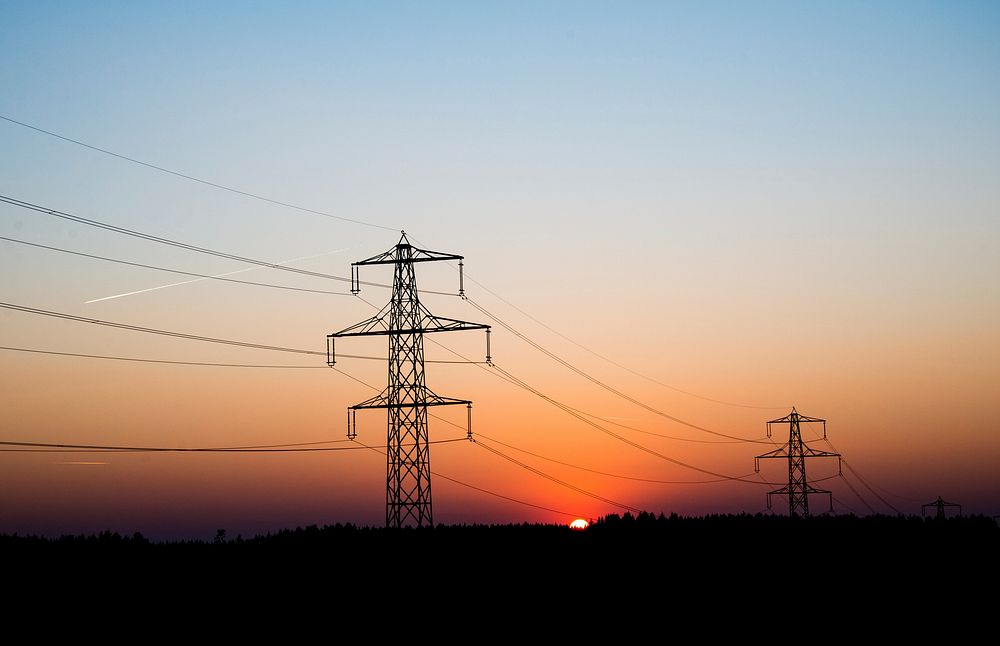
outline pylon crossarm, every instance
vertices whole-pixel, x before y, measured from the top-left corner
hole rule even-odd
[[[487,330],[492,329],[490,325],[476,323],[444,317],[430,315],[422,321],[422,327],[421,331],[426,333],[465,330]]]
[[[349,407],[349,410],[372,409],[389,409],[416,408],[426,406],[469,405],[473,402],[469,400],[462,400],[446,398],[441,398],[437,401],[429,401],[414,403],[403,403],[393,404],[387,403],[359,404]]]
[[[808,417],[795,412],[793,412],[781,418],[771,420],[766,423],[770,424],[787,423],[792,421],[825,423],[826,419]]]
[[[391,403],[387,390],[357,404],[350,406],[347,410],[376,409],[405,408],[426,406],[471,405],[471,400],[460,399],[440,396],[425,388],[422,393],[409,402]]]
[[[842,456],[838,453],[820,450],[816,450],[804,445],[804,454],[809,457],[840,457]]]
[[[352,266],[395,264],[402,261],[409,262],[452,261],[456,260],[459,261],[464,260],[464,256],[421,249],[407,244],[396,246],[389,251],[364,260],[352,263]],[[409,249],[410,256],[401,261],[398,251],[401,249]]]
[[[336,338],[358,336],[377,336],[400,335],[468,330],[489,330],[492,326],[453,319],[433,316],[424,319],[419,327],[396,329],[390,329],[383,317],[378,316],[336,333],[329,335],[329,338]]]
[[[334,338],[352,336],[365,336],[377,334],[389,334],[389,326],[386,322],[387,314],[384,309],[372,317],[342,330],[328,335],[329,337]]]
[[[395,264],[399,262],[425,262],[432,261],[463,260],[465,256],[421,249],[410,244],[404,231],[399,241],[392,249],[361,261],[354,262],[351,266],[390,264]]]
[[[348,410],[352,410],[378,408],[385,408],[388,403],[388,393],[384,389],[381,393],[359,403],[349,407]]]
[[[788,449],[787,444],[783,446],[761,455],[756,456],[755,459],[783,458],[788,457]]]

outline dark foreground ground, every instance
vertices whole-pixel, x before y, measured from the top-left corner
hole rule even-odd
[[[301,528],[253,538],[200,542],[153,543],[142,537],[111,534],[55,538],[0,536],[5,589],[16,596],[98,603],[109,598],[158,599],[176,604],[201,602],[220,609],[272,599],[283,601],[308,597],[308,603],[343,608],[389,604],[417,613],[444,608],[467,612],[486,603],[537,614],[569,599],[587,599],[587,606],[659,608],[678,620],[679,608],[729,607],[747,603],[772,617],[797,607],[796,613],[834,607],[850,613],[893,612],[893,608],[910,607],[917,622],[958,605],[970,612],[983,603],[995,604],[1000,578],[1000,529],[990,517],[965,517],[940,520],[911,517],[816,517],[805,519],[770,516],[733,515],[690,518],[643,515],[608,516],[582,532],[555,525],[440,526],[430,529],[397,531],[341,525]]]

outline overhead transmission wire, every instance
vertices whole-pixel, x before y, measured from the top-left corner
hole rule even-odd
[[[0,118],[10,123],[107,155],[194,182],[284,207],[361,225],[394,231],[396,228],[349,218],[252,193],[214,182],[144,161],[41,128],[0,114]],[[538,319],[498,294],[470,276],[466,276],[469,280],[525,316],[573,344],[609,363],[649,381],[683,394],[715,403],[731,406],[756,409],[775,409],[783,407],[760,406],[729,402],[704,396],[672,386],[627,367],[579,343]],[[351,280],[340,277],[339,280]],[[389,287],[385,285],[376,285],[382,287]]]
[[[436,471],[432,470],[430,472],[433,476],[438,477],[471,489],[493,496],[523,505],[550,512],[560,514],[569,517],[582,517],[582,515],[555,509],[522,500],[501,494],[481,487],[476,486],[442,474]],[[377,447],[373,447],[365,444],[359,440],[354,440],[363,447],[371,449],[377,453],[386,456],[385,452]]]
[[[876,489],[887,495],[900,500],[914,504],[922,504],[919,500],[900,495],[888,490],[884,487],[874,484],[863,478],[856,468],[851,465],[845,463],[849,470],[869,489]]]
[[[336,219],[389,230],[396,230],[393,228],[351,219],[303,207],[243,191],[205,180],[123,155],[67,137],[58,134],[53,132],[0,115],[2,119],[27,128],[121,159],[135,163],[179,177],[217,188],[275,204]],[[725,437],[739,441],[753,442],[753,440],[722,434],[690,423],[660,411],[628,396],[572,366],[560,358],[532,342],[512,328],[503,323],[484,310],[481,310],[486,314],[509,329],[514,334],[525,340],[538,349],[564,365],[611,392],[655,413],[677,422],[705,432]],[[38,210],[86,224],[101,225],[95,222],[60,212],[45,209],[16,200],[0,196],[0,200],[5,201],[16,206]],[[158,237],[138,234],[139,237],[149,240],[171,244],[192,250],[211,253],[209,250],[182,244],[179,245]],[[700,396],[673,387],[640,374],[598,354],[597,356],[638,375],[667,387],[692,396],[698,397]],[[254,262],[245,258],[213,253],[212,255],[219,255],[244,262],[251,262],[251,264],[261,264],[272,268],[293,269],[269,263]],[[475,283],[537,322],[548,328],[547,326],[518,308],[473,279]],[[101,226],[105,228],[130,235],[137,235],[137,233],[117,227]],[[712,475],[719,475],[726,479],[735,479],[717,474],[688,465],[696,469]],[[726,404],[729,402],[701,397],[710,401]],[[342,277],[324,276],[344,281],[349,280]],[[317,272],[306,272],[300,269],[298,273],[310,273],[315,275]],[[478,309],[483,309],[476,304],[472,303]],[[577,345],[580,345],[568,338],[564,337]],[[385,285],[375,285],[382,287],[388,287]],[[586,350],[594,352],[581,345]],[[769,407],[754,407],[758,408],[771,408]],[[605,432],[612,433],[605,428]],[[611,433],[622,439],[626,439]]]
[[[10,446],[16,448],[0,448],[0,452],[67,453],[125,453],[148,452],[194,452],[229,453],[323,452],[368,449],[373,450],[384,455],[385,446],[378,447],[368,445],[356,440],[327,440],[318,442],[226,447],[144,447],[134,446],[77,444],[0,441],[0,446]],[[473,490],[519,504],[570,517],[578,517],[579,515],[525,501],[465,482],[432,470],[433,475]],[[357,443],[362,446],[344,447],[298,448],[316,445],[345,442]],[[428,444],[438,444],[467,441],[467,437],[443,440],[429,441]],[[377,388],[341,370],[332,368],[337,372],[373,389]],[[459,426],[432,414],[436,418],[441,419],[459,428]]]
[[[326,352],[247,342],[178,332],[154,328],[150,328],[100,319],[85,317],[9,303],[0,302],[0,308],[27,313],[121,329],[184,339],[257,349],[326,357]],[[346,358],[385,361],[383,357],[343,354],[337,356]],[[115,357],[110,358],[122,360],[130,360],[133,358]],[[454,361],[443,361],[443,363],[459,363]],[[441,361],[429,360],[428,363],[436,363]],[[15,348],[10,348],[16,350],[31,350]],[[199,366],[199,362],[192,362]],[[156,360],[157,364],[162,361]]]
[[[880,501],[889,508],[899,515],[903,513],[879,494],[857,471],[847,460],[840,458],[844,465],[858,480],[863,485]],[[830,440],[824,437],[825,442],[836,452],[839,453],[836,448]]]
[[[141,239],[195,252],[268,268],[343,282],[350,282],[350,278],[318,272],[265,261],[202,247],[106,223],[31,203],[4,195],[0,195],[0,202],[86,225]],[[373,286],[385,287],[385,285],[373,284]]]
[[[722,479],[753,484],[760,484],[756,481],[747,479],[743,477],[730,476],[702,468],[676,459],[661,453],[616,433],[596,422],[588,416],[565,404],[543,393],[499,366],[494,361],[488,365],[504,380],[533,394],[586,424],[616,439],[647,453],[664,460],[680,466]],[[435,344],[456,356],[468,360],[464,355],[432,340]],[[478,367],[490,373],[490,369],[477,363]],[[370,306],[375,307],[372,303],[365,301]],[[598,416],[590,416],[598,419]],[[758,443],[768,443],[763,441]]]
[[[0,114],[0,118],[13,124],[126,161],[215,188],[288,208],[345,221],[396,232],[397,228],[385,226],[345,217],[262,196],[180,172],[147,162],[50,131]],[[472,277],[467,275],[469,280],[525,316],[564,339],[603,360],[644,379],[680,393],[696,398],[724,405],[755,409],[777,409],[782,407],[749,405],[711,398],[678,388],[643,374],[609,358],[577,342],[525,311]]]
[[[744,477],[731,476],[702,468],[670,457],[618,434],[590,419],[587,415],[541,392],[498,366],[495,361],[488,365],[495,370],[497,375],[508,382],[533,394],[570,415],[612,437],[654,456],[677,465],[725,480],[735,481],[753,484],[761,484],[754,480],[749,480]],[[453,354],[479,366],[483,370],[490,372],[489,368],[485,367],[477,362],[470,361],[460,353],[440,344],[432,339],[435,344]],[[375,307],[371,302],[364,300],[370,306]],[[597,415],[589,417],[600,419]],[[768,443],[763,440],[756,443]]]
[[[0,115],[0,119],[64,141],[84,147],[94,151],[194,182],[276,205],[359,225],[391,231],[398,231],[397,227],[391,227],[338,215],[278,200],[203,179],[184,173],[121,154],[32,125],[22,122],[6,116]]]
[[[569,405],[565,404],[570,409],[592,418],[600,420],[605,423],[648,435],[678,441],[705,444],[743,444],[748,442],[748,440],[717,440],[690,438],[665,434],[647,430],[626,424],[591,413],[582,410]]]
[[[876,514],[878,513],[870,503],[864,498],[844,475],[841,475],[841,478],[844,483],[851,491],[860,502],[866,507],[867,507],[872,514]]]
[[[484,439],[494,443],[537,458],[543,460],[571,468],[599,475],[632,481],[659,484],[706,484],[729,481],[722,478],[696,481],[648,479],[606,472],[574,464],[553,458],[509,444],[488,436],[478,431],[475,439],[478,444]],[[741,477],[748,477],[753,475],[752,473]]]
[[[339,292],[290,286],[228,278],[224,277],[181,270],[128,261],[40,244],[12,238],[0,236],[1,240],[34,247],[103,261],[175,274],[239,284],[280,289],[303,292],[343,296],[351,296],[350,292]]]
[[[76,448],[82,451],[119,452],[140,451],[148,450],[145,447],[100,445],[82,444],[77,445],[35,442],[7,441],[0,441],[0,445],[39,447],[37,448],[49,447],[56,453],[55,449],[69,449]],[[201,450],[225,450],[279,448],[314,446],[330,444],[343,444],[351,441],[347,439],[332,439],[307,442],[255,445],[205,447]]]
[[[622,369],[641,378],[669,389],[695,398],[719,404],[736,407],[764,410],[774,410],[787,408],[787,406],[763,406],[738,403],[712,398],[678,388],[632,369],[578,342],[537,318],[494,291],[467,273],[463,272],[465,278],[496,298],[534,322],[574,345],[612,365]],[[468,297],[463,295],[463,298],[483,313],[502,325],[508,326]],[[527,337],[509,328],[517,335],[534,346]],[[457,270],[453,262],[445,263]],[[420,244],[417,239],[409,236],[416,242]]]
[[[586,424],[624,443],[658,458],[685,468],[718,478],[734,481],[755,484],[760,484],[756,481],[724,474],[707,469],[673,458],[623,436],[577,412],[538,390],[499,366],[494,362],[492,367],[514,384],[546,401]]]
[[[724,438],[751,443],[767,443],[761,440],[740,437],[712,430],[677,417],[639,400],[615,388],[575,366],[525,335],[471,299],[465,298],[469,303],[482,313],[534,348],[568,369],[607,391],[633,404],[657,415],[693,429]]]
[[[264,364],[244,364],[171,360],[130,357],[63,352],[37,349],[5,346],[0,346],[0,350],[59,356],[144,363],[195,366],[241,368],[274,369],[327,369],[327,365],[286,365]]]
[[[638,513],[644,510],[599,495],[579,487],[573,484],[542,471],[504,453],[495,448],[482,443],[476,442],[476,445],[514,464],[539,476],[583,495],[619,508]]]
[[[326,447],[295,445],[272,445],[237,447],[167,447],[145,446],[101,445],[32,442],[8,441],[0,441],[0,446],[27,447],[38,449],[79,449],[84,452],[140,453],[155,452],[241,453],[319,452],[345,451],[360,450],[365,447],[350,446],[346,447]],[[430,444],[439,444],[463,441],[469,441],[464,437],[431,441]],[[316,442],[320,444],[334,442],[341,442],[341,439],[327,442]]]
[[[9,303],[0,303],[0,307],[18,311],[89,323],[136,331],[194,340],[260,349],[324,356],[325,353],[316,351],[265,345],[233,340],[202,336],[144,327],[85,317],[22,306]],[[735,479],[745,481],[747,480],[725,476],[674,460],[654,451],[654,454],[664,458],[700,471],[726,479]],[[597,427],[612,435],[630,443],[634,446],[641,446],[607,430],[599,425],[589,421],[582,417],[574,410],[564,408],[564,410]],[[349,358],[382,359],[379,357],[368,357],[356,355],[340,355]],[[517,383],[518,380],[509,373],[502,371],[508,379],[511,379],[513,383]],[[109,358],[107,357],[98,357],[94,356],[91,358]],[[120,360],[129,358],[115,357]],[[652,451],[644,447],[643,447],[644,450]],[[372,303],[365,302],[374,307]],[[343,374],[347,374],[342,371],[337,370]],[[196,364],[201,362],[191,362]],[[743,438],[733,438],[736,439],[745,439]],[[511,330],[516,334],[515,330]]]
[[[767,438],[753,439],[724,435],[724,437],[732,437],[732,440],[700,440],[692,438],[686,438],[653,432],[617,422],[576,408],[562,402],[557,403],[567,410],[595,419],[599,419],[607,423],[648,435],[679,441],[713,444],[730,443],[766,443]],[[475,362],[442,344],[434,339],[428,338],[431,342],[454,355],[464,359],[466,363],[481,364],[485,362]],[[360,300],[374,309],[379,310],[377,306],[362,297],[358,296]],[[521,386],[498,373],[491,373],[495,376],[521,387]]]
[[[394,231],[394,228],[351,219],[269,198],[198,178],[124,155],[68,137],[1,115],[0,118],[17,125],[127,161],[139,164],[149,168],[220,189],[294,209],[337,219]],[[560,363],[620,397],[678,423],[709,433],[741,441],[751,441],[746,439],[719,433],[690,423],[660,411],[624,394],[571,365],[543,348],[495,317],[473,301],[472,305],[508,329],[513,333]],[[768,409],[775,408],[732,403],[701,396],[669,385],[644,375],[587,348],[540,321],[470,276],[470,280],[491,294],[531,319],[569,341],[600,358],[641,377],[687,395],[722,404],[749,408]],[[1,196],[2,200],[15,205],[38,210],[84,223],[109,228],[94,221],[47,209]],[[275,268],[290,269],[285,267],[225,254],[221,256]],[[162,238],[140,234],[145,239],[177,245]],[[181,244],[184,248],[221,255],[205,249]],[[111,230],[134,235],[138,233],[112,226]],[[385,287],[390,286],[365,282],[361,284]],[[343,281],[351,280],[343,277],[325,276]],[[317,274],[300,270],[304,273]]]
[[[466,273],[463,277],[478,286],[499,300],[534,322],[572,344],[608,363],[641,378],[676,392],[695,398],[727,406],[764,410],[772,410],[788,408],[785,406],[762,406],[731,402],[700,395],[671,385],[637,371],[594,350],[583,344],[578,342],[537,318],[486,286]]]
[[[0,302],[0,308],[68,320],[152,334],[227,345],[300,354],[326,356],[325,352],[231,340],[145,327],[86,317],[8,303]]]
[[[21,208],[132,237],[173,247],[234,261],[307,276],[350,283],[351,278],[308,270],[199,246],[111,224],[28,202],[0,194],[0,202]],[[366,281],[359,281],[363,285],[382,288],[391,288],[391,285]],[[449,292],[436,292],[428,290],[420,290],[426,293],[433,293],[443,295],[454,295]]]
[[[515,446],[484,434],[478,431],[472,441],[479,443],[484,439],[507,448],[547,461],[564,466],[600,475],[622,479],[644,482],[663,484],[703,484],[727,481],[726,479],[716,479],[704,481],[671,481],[641,478],[605,472],[574,464],[541,455],[523,448]],[[430,412],[429,416],[463,431],[462,426],[452,421]],[[379,389],[346,373],[341,373],[374,390]],[[764,484],[774,485],[779,483],[764,482]]]

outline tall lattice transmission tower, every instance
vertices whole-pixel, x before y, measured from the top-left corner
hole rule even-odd
[[[439,396],[426,387],[424,352],[424,333],[486,329],[487,341],[486,361],[490,362],[489,335],[491,326],[432,315],[419,300],[414,267],[415,263],[459,260],[460,282],[459,296],[464,295],[463,256],[424,250],[411,245],[403,231],[399,242],[389,251],[352,264],[352,293],[360,293],[359,267],[367,265],[395,265],[391,301],[372,318],[327,336],[328,365],[332,366],[336,363],[335,338],[360,336],[388,336],[388,384],[380,394],[348,408],[348,438],[356,438],[356,411],[363,409],[387,409],[386,527],[433,526],[428,428],[428,406],[465,405],[468,411],[468,433],[471,440],[471,401]]]
[[[791,413],[784,417],[767,422],[767,436],[771,438],[771,426],[775,424],[789,424],[789,438],[786,444],[772,451],[755,457],[755,471],[760,472],[760,459],[786,458],[788,462],[788,484],[780,488],[767,493],[767,507],[771,509],[772,495],[788,495],[789,515],[809,516],[808,494],[827,493],[830,498],[830,510],[833,510],[832,492],[812,487],[807,480],[806,471],[806,459],[816,457],[837,457],[840,470],[840,453],[811,449],[801,438],[801,423],[823,423],[823,439],[826,439],[826,420],[800,415],[793,406]]]

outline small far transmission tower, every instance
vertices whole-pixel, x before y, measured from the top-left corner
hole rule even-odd
[[[360,293],[359,267],[365,265],[394,265],[394,276],[391,301],[373,317],[327,337],[327,362],[332,367],[336,362],[334,342],[336,338],[360,336],[388,336],[388,385],[380,394],[348,408],[348,438],[356,438],[356,411],[362,409],[387,409],[386,527],[396,528],[411,525],[419,527],[433,526],[428,428],[428,406],[465,405],[468,411],[468,435],[471,440],[471,401],[439,396],[426,387],[423,334],[467,330],[485,330],[487,342],[486,361],[491,362],[489,344],[490,326],[432,315],[420,301],[416,284],[414,265],[421,262],[458,260],[460,273],[460,295],[463,295],[462,256],[425,250],[412,246],[403,231],[399,242],[389,251],[352,264],[351,292]]]
[[[826,420],[800,415],[794,407],[788,416],[767,422],[767,437],[771,437],[771,425],[788,423],[789,427],[789,438],[787,443],[772,451],[755,457],[755,472],[760,472],[760,459],[787,458],[788,464],[788,485],[767,493],[767,508],[771,509],[772,495],[787,495],[789,504],[789,516],[800,515],[804,517],[809,515],[808,494],[824,493],[830,496],[830,510],[833,511],[832,491],[813,488],[806,478],[806,459],[813,457],[837,457],[840,469],[840,454],[812,449],[802,440],[800,424],[805,423],[823,423],[823,438],[826,439]]]
[[[926,516],[926,511],[928,507],[936,508],[935,517],[937,519],[942,519],[946,518],[946,507],[958,507],[958,514],[960,517],[962,513],[960,504],[945,501],[939,496],[937,500],[923,505],[921,507],[922,516]]]

